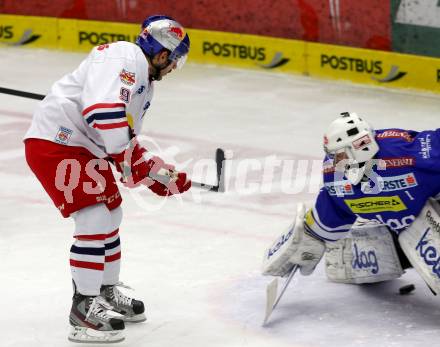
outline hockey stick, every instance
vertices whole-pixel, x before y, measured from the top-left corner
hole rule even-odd
[[[223,149],[217,147],[215,159],[216,161],[217,185],[211,185],[194,181],[192,181],[192,187],[196,187],[202,189],[215,192],[224,192],[225,190],[224,180],[225,160],[225,154]],[[160,172],[157,174],[150,174],[149,177],[163,184],[168,184],[172,178],[168,175]]]
[[[215,157],[216,163],[217,181],[217,185],[211,185],[203,183],[192,181],[192,186],[210,191],[217,192],[225,192],[224,177],[224,172],[225,154],[223,149],[217,148]],[[8,88],[0,87],[0,93],[22,97],[32,99],[39,100],[43,100],[45,97],[45,95],[27,92]],[[157,175],[153,177],[150,177],[164,183],[169,182],[169,177],[164,176],[160,175]]]
[[[27,92],[13,89],[0,87],[0,93],[6,94],[23,97],[26,98],[38,100],[43,100],[45,96],[45,95]]]
[[[219,192],[224,192],[225,190],[224,174],[226,165],[225,157],[225,153],[223,149],[219,148],[217,148],[215,158],[216,164],[217,184],[213,186],[203,183],[196,182],[192,181],[192,186],[196,187],[210,191]]]
[[[265,318],[263,322],[264,327],[267,323],[271,314],[278,304],[287,288],[293,278],[299,267],[298,265],[294,265],[288,277],[283,286],[279,295],[277,297],[278,282],[278,278],[276,278],[267,286],[266,291],[266,309]]]

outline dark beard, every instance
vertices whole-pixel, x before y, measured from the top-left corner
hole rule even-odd
[[[160,76],[161,71],[167,67],[171,64],[171,62],[167,62],[161,65],[154,65],[152,64],[153,69],[154,67],[154,73],[150,75],[149,80],[150,82],[155,81],[160,81],[162,78],[161,74]]]

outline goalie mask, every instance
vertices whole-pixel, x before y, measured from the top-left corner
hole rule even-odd
[[[324,149],[328,157],[333,160],[333,164],[337,167],[343,167],[344,173],[347,179],[353,184],[358,184],[364,175],[366,170],[370,165],[368,165],[369,161],[375,156],[379,149],[378,145],[375,139],[375,134],[373,129],[367,122],[363,120],[355,113],[343,112],[341,116],[331,123],[324,137]]]

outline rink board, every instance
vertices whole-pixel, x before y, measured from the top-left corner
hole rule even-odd
[[[339,80],[347,80],[357,83],[396,88],[408,88],[440,93],[440,59],[373,50],[363,49],[252,35],[189,29],[191,40],[191,51],[189,60],[196,63],[223,65],[245,68],[275,71],[286,73],[309,75],[314,77]],[[0,41],[6,45],[88,52],[94,46],[121,40],[134,41],[140,29],[139,24],[134,24],[23,16],[7,15],[0,15]]]

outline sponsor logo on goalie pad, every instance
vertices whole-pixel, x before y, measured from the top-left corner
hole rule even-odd
[[[358,246],[355,242],[353,245],[353,252],[352,269],[371,269],[371,274],[377,274],[379,271],[379,265],[378,260],[376,254],[374,250],[365,250],[359,251]]]
[[[432,268],[432,273],[440,279],[440,255],[438,251],[432,244],[431,239],[427,236],[431,228],[427,228],[422,237],[419,241],[415,248],[415,250],[419,252],[420,257],[421,257],[425,264]]]
[[[281,236],[267,252],[267,259],[269,259],[286,243],[290,238],[293,234],[294,230],[294,227],[292,227],[287,234],[285,234],[281,235]]]
[[[440,233],[440,222],[436,221],[432,214],[430,210],[427,210],[426,214],[425,215],[426,219],[428,223],[433,229],[435,231],[438,233]]]

